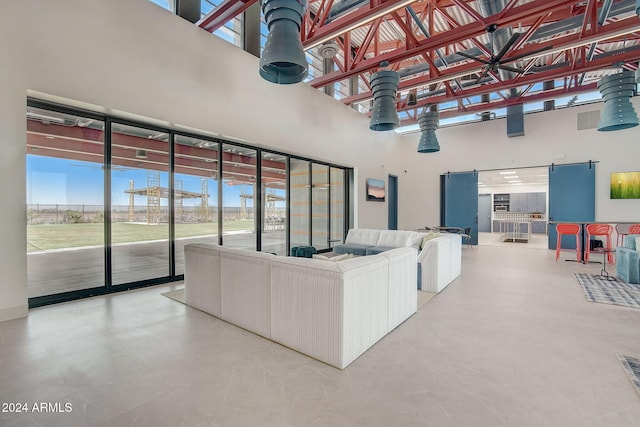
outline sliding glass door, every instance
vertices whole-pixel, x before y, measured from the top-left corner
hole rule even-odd
[[[113,285],[144,281],[169,276],[169,175],[169,134],[145,128],[113,123],[111,134],[111,269]]]
[[[69,292],[104,287],[105,281],[104,252],[104,122],[79,115],[65,114],[29,107],[27,111],[26,199],[27,269],[27,286],[29,299]]]
[[[219,143],[212,141],[180,135],[175,135],[174,155],[175,161],[174,174],[175,244],[175,275],[184,275],[184,246],[189,243],[199,243],[218,244],[218,180],[219,172],[218,157]]]
[[[310,162],[292,158],[290,161],[290,235],[291,247],[311,245],[310,224],[310,202],[311,198],[310,167]]]
[[[256,150],[223,143],[222,148],[222,207],[223,245],[236,248],[256,250],[256,179],[257,173]]]
[[[320,251],[328,251],[335,243],[343,240],[349,223],[346,202],[350,193],[346,184],[348,169],[268,150],[170,130],[90,112],[84,112],[30,99],[27,111],[27,184],[26,229],[29,303],[31,307],[182,279],[185,270],[184,246],[191,242],[215,244],[288,256],[290,246],[313,245]]]
[[[262,205],[261,250],[283,256],[287,254],[287,208],[287,158],[282,155],[266,152],[263,151],[261,165]]]

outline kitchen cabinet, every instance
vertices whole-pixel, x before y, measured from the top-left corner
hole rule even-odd
[[[546,221],[532,221],[532,230],[531,230],[533,234],[546,234],[547,230],[546,227]]]
[[[535,193],[513,193],[509,195],[509,211],[512,212],[546,213],[546,193],[542,192],[537,192]]]

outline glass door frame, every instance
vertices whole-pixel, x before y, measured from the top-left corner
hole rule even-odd
[[[263,152],[285,156],[286,160],[286,202],[285,211],[287,216],[286,227],[286,250],[288,255],[291,245],[291,182],[290,175],[292,159],[308,162],[310,185],[312,164],[327,166],[327,181],[331,179],[331,168],[344,169],[343,194],[343,236],[347,235],[348,230],[353,224],[354,209],[352,202],[354,189],[353,168],[275,150],[262,148],[229,140],[209,137],[201,134],[173,130],[146,122],[126,119],[106,114],[33,98],[27,96],[27,106],[65,114],[76,115],[104,122],[103,185],[104,207],[103,225],[104,239],[104,286],[30,298],[28,301],[31,308],[126,290],[174,282],[184,279],[184,274],[176,274],[175,256],[175,140],[177,135],[218,143],[218,167],[222,170],[222,145],[228,144],[256,151],[256,185],[260,190],[262,181],[261,173]],[[113,285],[112,196],[112,127],[114,123],[137,127],[168,134],[169,138],[168,149],[168,214],[169,274],[154,278]],[[261,239],[263,215],[263,198],[258,190],[254,210],[256,229],[256,250],[261,251]],[[223,180],[218,178],[218,244],[223,245],[222,216],[220,212],[224,208],[222,190]],[[310,244],[312,237],[312,189],[309,188],[308,212],[309,234]],[[331,207],[329,202],[327,232],[331,234]],[[331,201],[331,188],[328,187],[328,200]]]

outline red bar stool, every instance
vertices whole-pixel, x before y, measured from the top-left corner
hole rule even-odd
[[[622,246],[622,245],[624,241],[624,236],[628,235],[632,224],[616,224],[615,228],[617,235],[617,246]]]
[[[575,235],[576,239],[576,253],[577,261],[580,262],[582,261],[581,256],[580,228],[579,224],[567,223],[560,223],[556,225],[557,236],[556,249],[556,262],[559,258],[561,247],[562,235]]]
[[[640,224],[635,224],[630,226],[627,234],[640,234]]]
[[[589,255],[591,251],[589,242],[591,236],[606,236],[605,247],[603,248],[610,250],[612,249],[612,244],[611,239],[613,231],[613,227],[608,224],[587,224],[586,229],[587,233],[585,249],[585,263],[589,263]],[[609,252],[607,255],[607,259],[610,265],[614,263],[613,258],[613,252]]]

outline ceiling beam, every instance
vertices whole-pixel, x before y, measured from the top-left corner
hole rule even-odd
[[[214,32],[243,12],[259,0],[223,0],[223,2],[216,7],[209,13],[196,22],[196,25],[211,33]]]
[[[507,16],[494,15],[486,18],[484,23],[480,22],[475,22],[461,26],[454,31],[449,31],[433,34],[430,38],[420,41],[416,47],[410,49],[403,47],[390,52],[386,52],[375,57],[367,59],[355,65],[349,70],[342,72],[334,72],[326,74],[311,81],[310,85],[315,88],[319,88],[359,74],[377,69],[381,61],[388,61],[392,64],[421,54],[430,52],[441,47],[474,37],[485,34],[487,25],[495,24],[499,26],[516,25],[524,19],[535,19],[542,14],[547,15],[556,10],[568,7],[576,2],[568,0],[533,0],[532,2],[513,8]],[[352,20],[356,20],[357,11],[344,18],[353,16]],[[348,29],[348,25],[342,27],[340,34]],[[332,24],[340,23],[342,20],[335,20]],[[384,4],[391,3],[398,3],[393,0]],[[376,16],[372,12],[371,16]]]

